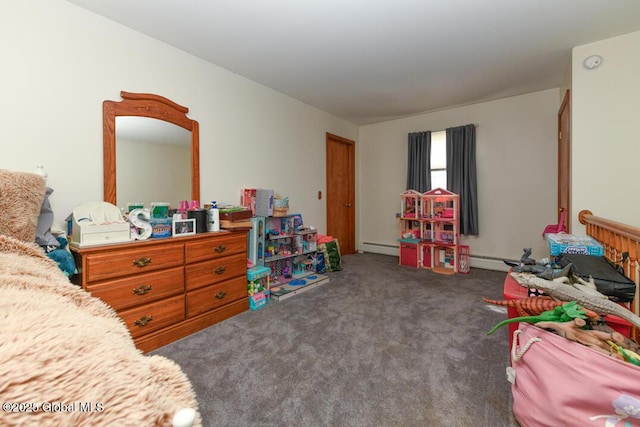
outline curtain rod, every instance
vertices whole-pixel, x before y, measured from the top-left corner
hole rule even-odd
[[[480,127],[478,123],[470,123],[466,125],[472,124],[470,125],[472,125],[476,128]],[[459,127],[457,126],[450,126],[451,128],[455,127]],[[467,126],[465,125],[460,125],[463,126]],[[443,131],[447,129],[445,127],[445,129]],[[437,132],[439,131],[434,131]]]
[[[432,132],[443,132],[447,129],[446,128],[444,129],[435,131],[431,130],[428,131]],[[479,126],[479,124],[475,123],[469,123],[471,124],[475,127],[473,128],[478,128]],[[408,132],[410,133],[414,133],[423,132],[425,131],[416,131],[412,132]],[[450,127],[454,127],[456,126],[452,126]]]

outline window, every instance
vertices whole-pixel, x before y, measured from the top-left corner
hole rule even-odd
[[[446,156],[446,131],[431,132],[431,157],[430,161],[431,187],[433,189],[438,188],[447,189]]]

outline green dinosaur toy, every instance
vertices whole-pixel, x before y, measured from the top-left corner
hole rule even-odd
[[[560,322],[566,322],[578,318],[583,319],[587,319],[586,314],[587,311],[575,301],[572,301],[557,307],[552,310],[545,311],[535,316],[527,316],[511,318],[500,322],[489,331],[486,335],[491,335],[502,326],[510,323],[519,322],[535,323],[543,321]]]

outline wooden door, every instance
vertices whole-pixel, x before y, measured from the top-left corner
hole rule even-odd
[[[356,252],[355,237],[355,142],[332,134],[326,133],[326,199],[327,235],[332,236],[338,240],[341,254],[352,254]]]
[[[571,132],[570,121],[571,117],[570,108],[570,90],[567,90],[558,113],[558,221],[560,216],[560,210],[564,208],[567,213],[565,222],[568,234],[571,232],[571,211],[570,207],[571,193]]]

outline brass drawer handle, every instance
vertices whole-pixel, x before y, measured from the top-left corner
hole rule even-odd
[[[217,268],[213,271],[217,274],[222,274],[226,271],[226,267],[222,266],[221,266]]]
[[[144,316],[140,319],[135,321],[134,324],[137,326],[141,327],[145,326],[150,323],[153,319],[152,316]]]
[[[226,295],[226,291],[223,290],[223,291],[218,292],[215,296],[215,298],[220,299],[224,298]]]
[[[152,289],[151,285],[141,285],[137,288],[134,288],[132,292],[135,294],[139,295],[143,295],[148,293]]]
[[[216,253],[220,253],[224,252],[227,248],[226,249],[226,245],[222,244],[223,245],[216,246],[214,249],[214,250]]]
[[[142,257],[142,258],[133,261],[133,265],[135,265],[139,267],[144,267],[150,264],[151,262],[151,258],[146,257]]]

